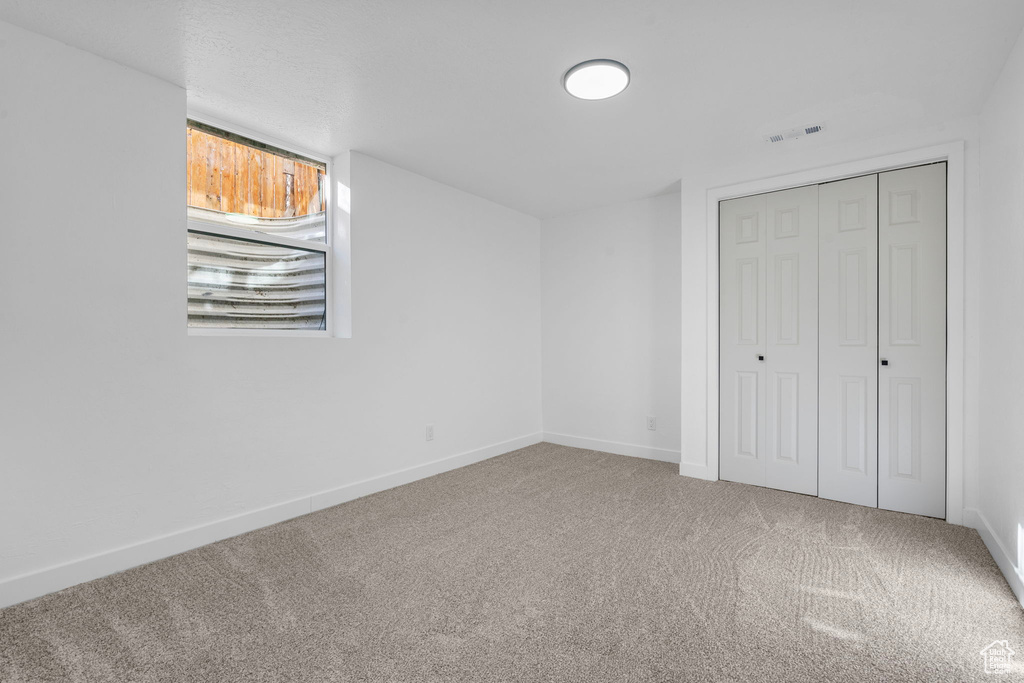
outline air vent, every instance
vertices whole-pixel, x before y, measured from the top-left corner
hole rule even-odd
[[[824,131],[824,126],[820,124],[815,124],[791,129],[777,133],[764,136],[765,141],[771,143],[777,143],[789,140],[797,139],[811,134],[815,134]]]

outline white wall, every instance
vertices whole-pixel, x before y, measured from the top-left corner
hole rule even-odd
[[[4,206],[0,235],[0,378],[0,606],[538,440],[541,432],[540,241],[538,220],[360,155],[352,154],[352,339],[188,337],[185,316],[185,94],[180,88],[0,22],[0,205]],[[424,441],[425,424],[435,424],[435,441]]]
[[[684,322],[682,340],[682,472],[714,479],[718,474],[708,466],[707,381],[709,365],[707,340],[709,305],[707,279],[708,252],[707,233],[707,199],[708,189],[901,152],[957,140],[965,140],[965,204],[966,248],[963,253],[950,253],[949,268],[965,267],[966,308],[964,326],[950,329],[949,334],[965,338],[965,371],[964,498],[966,507],[973,507],[977,502],[978,372],[978,339],[964,331],[976,329],[978,322],[979,249],[981,242],[978,226],[979,195],[978,178],[979,149],[977,120],[973,118],[929,126],[911,127],[873,139],[832,141],[827,131],[819,140],[808,138],[790,143],[752,146],[748,157],[698,169],[690,167],[683,169],[681,198],[682,212],[682,303]]]
[[[542,221],[543,361],[543,398],[545,439],[556,443],[679,462],[680,264],[679,195],[675,193]],[[645,423],[648,415],[657,417],[656,431],[649,431]]]
[[[980,228],[980,287],[979,354],[980,361],[979,488],[977,524],[1020,599],[1024,601],[1024,426],[1024,356],[1021,352],[1021,341],[1024,337],[1024,304],[1020,298],[1024,292],[1024,36],[1018,42],[984,108],[981,119],[981,176],[983,219]]]

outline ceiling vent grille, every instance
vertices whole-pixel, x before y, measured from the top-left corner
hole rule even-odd
[[[819,133],[824,130],[823,124],[814,124],[791,129],[777,133],[763,136],[765,141],[771,143],[777,143],[789,140],[798,139],[805,136]]]

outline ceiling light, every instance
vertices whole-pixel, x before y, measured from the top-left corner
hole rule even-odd
[[[577,98],[587,100],[597,100],[609,98],[623,91],[630,82],[630,73],[627,67],[621,63],[613,60],[603,59],[596,59],[580,63],[568,70],[563,78],[563,85],[567,92]]]

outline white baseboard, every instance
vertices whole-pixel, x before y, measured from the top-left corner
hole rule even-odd
[[[317,511],[374,493],[478,462],[522,448],[542,442],[543,433],[535,433],[452,456],[318,493],[311,496],[311,511]]]
[[[344,502],[477,462],[541,442],[543,434],[535,433],[358,482],[227,518],[16,577],[0,582],[0,608],[10,606],[79,584],[300,516]]]
[[[555,433],[545,432],[542,440],[555,444],[627,456],[651,459],[678,464],[680,460],[680,451],[675,451],[647,446],[629,444]]]
[[[1013,561],[1013,557],[1004,546],[983,514],[978,509],[966,508],[964,512],[964,522],[966,526],[976,529],[993,557],[1019,602],[1024,607],[1024,567],[1017,566]]]

